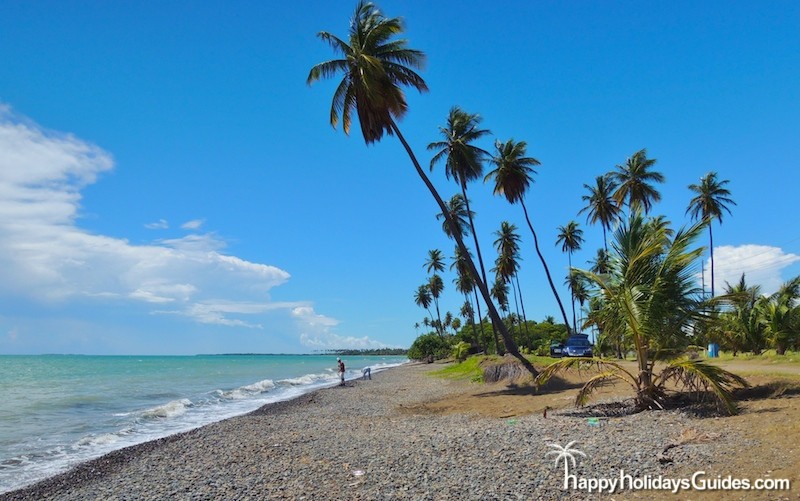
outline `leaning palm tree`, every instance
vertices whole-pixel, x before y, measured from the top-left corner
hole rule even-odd
[[[702,254],[702,247],[692,248],[695,241],[704,228],[701,223],[675,233],[674,238],[669,238],[663,229],[647,224],[638,211],[615,234],[614,253],[609,273],[603,276],[584,270],[575,270],[592,285],[603,300],[602,307],[606,310],[607,328],[621,329],[632,342],[636,351],[638,370],[633,373],[618,363],[585,358],[563,360],[547,367],[536,381],[542,383],[559,371],[589,363],[596,365],[601,372],[588,380],[577,396],[576,404],[584,405],[595,389],[608,381],[625,381],[635,390],[638,409],[662,408],[666,404],[668,383],[676,383],[700,394],[710,393],[721,410],[732,414],[736,411],[732,395],[734,387],[748,384],[741,377],[699,360],[691,360],[682,356],[690,341],[688,333],[696,326],[706,321],[706,304],[695,282],[695,263]],[[656,361],[665,363],[660,373],[653,371]]]
[[[619,219],[621,211],[619,205],[615,203],[613,196],[614,191],[617,187],[616,183],[611,179],[610,175],[606,174],[607,175],[597,176],[595,182],[595,187],[584,183],[584,187],[589,191],[589,195],[582,196],[582,200],[587,202],[587,206],[581,209],[578,214],[588,211],[587,217],[587,221],[594,225],[599,221],[603,229],[604,247],[605,251],[608,252],[607,237],[607,230],[610,230],[613,223]]]
[[[478,294],[474,279],[469,273],[466,256],[457,245],[451,266],[451,270],[455,269],[457,273],[457,289],[465,295],[465,300],[469,301],[468,293],[471,292],[475,295],[475,302],[478,318],[480,322],[481,340],[486,340],[486,335],[484,329]],[[494,341],[496,353],[500,353],[500,344],[497,332],[494,328],[493,331]],[[489,353],[485,345],[484,352]]]
[[[406,40],[394,38],[403,32],[403,21],[399,18],[387,18],[374,4],[360,1],[350,22],[349,39],[345,41],[328,32],[321,32],[317,35],[332,47],[342,58],[323,62],[311,67],[306,83],[311,84],[319,79],[333,77],[341,73],[343,78],[334,92],[330,114],[330,123],[335,128],[341,120],[344,133],[349,134],[353,113],[357,115],[365,143],[370,144],[380,140],[385,134],[397,136],[407,153],[416,171],[445,217],[449,220],[449,214],[445,203],[422,168],[413,151],[399,129],[397,121],[404,116],[408,107],[401,86],[410,86],[422,92],[428,90],[426,83],[415,70],[421,68],[425,62],[425,55],[420,51],[408,48]],[[510,351],[530,373],[539,374],[530,362],[520,354],[491,300],[491,296],[486,283],[480,277],[473,261],[468,258],[468,267],[487,306],[490,316],[496,323]],[[453,231],[457,245],[467,251],[460,233]]]
[[[570,272],[569,276],[572,276],[571,269],[572,271],[571,257],[574,252],[580,249],[583,242],[582,231],[579,227],[578,223],[574,221],[570,221],[567,225],[559,227],[556,241],[556,245],[561,244],[561,251],[568,253],[568,261]],[[577,331],[576,315],[575,308],[575,290],[573,286],[573,282],[569,281],[572,302],[573,322],[573,330]]]
[[[524,200],[529,185],[533,182],[532,175],[536,173],[533,167],[541,163],[534,158],[525,156],[527,145],[525,141],[515,141],[511,139],[504,143],[497,141],[495,145],[497,153],[490,160],[496,168],[487,174],[484,181],[493,180],[495,184],[493,191],[495,195],[503,195],[507,201],[513,205],[519,202],[523,210],[528,225],[532,233],[536,252],[543,266],[548,281],[559,307],[568,331],[570,325],[564,308],[554,284],[547,264],[539,248],[537,235],[532,225]]]
[[[428,150],[436,152],[430,163],[431,172],[440,160],[445,160],[445,174],[448,179],[452,178],[459,184],[465,204],[483,281],[487,283],[486,273],[472,212],[469,206],[469,200],[466,192],[468,183],[480,178],[483,173],[483,161],[490,154],[472,143],[489,134],[489,130],[479,128],[481,117],[476,114],[467,113],[458,106],[453,106],[449,112],[446,126],[439,128],[443,141],[433,142],[428,145]]]
[[[716,172],[710,172],[701,178],[699,185],[695,184],[689,185],[689,189],[696,194],[689,203],[686,213],[691,215],[694,220],[700,217],[708,222],[710,259],[711,263],[711,296],[715,296],[714,275],[714,253],[712,227],[712,221],[716,218],[721,225],[723,211],[731,212],[727,204],[737,205],[730,197],[730,191],[724,187],[730,181],[726,180],[718,181]]]
[[[659,192],[653,187],[651,183],[663,183],[665,179],[661,173],[649,169],[656,163],[656,159],[648,159],[646,149],[641,149],[627,159],[625,164],[616,166],[617,170],[610,173],[611,181],[618,184],[613,197],[619,207],[626,203],[631,212],[642,211],[647,215],[655,202],[660,201],[661,197]]]

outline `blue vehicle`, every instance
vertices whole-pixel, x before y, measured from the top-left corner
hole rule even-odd
[[[593,357],[592,345],[589,342],[587,334],[576,334],[569,337],[565,343],[561,352],[562,356],[567,357]]]

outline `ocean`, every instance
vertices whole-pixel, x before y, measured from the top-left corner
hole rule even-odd
[[[86,356],[72,355],[0,356],[0,493],[19,488],[64,471],[79,463],[121,448],[196,428],[203,425],[252,411],[267,403],[290,399],[318,388],[337,385],[336,355],[209,355],[187,356]],[[347,379],[361,377],[361,368],[370,367],[375,372],[407,362],[406,357],[386,356],[342,356],[347,368]]]

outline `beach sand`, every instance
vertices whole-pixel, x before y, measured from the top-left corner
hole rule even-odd
[[[326,388],[290,401],[267,405],[255,412],[199,428],[189,432],[119,450],[27,488],[0,495],[0,500],[281,499],[435,499],[798,499],[798,419],[800,412],[797,395],[744,402],[742,415],[728,418],[699,418],[680,411],[645,412],[618,418],[590,419],[570,411],[577,381],[568,381],[544,395],[534,395],[525,388],[502,384],[488,385],[431,377],[428,373],[441,365],[411,364],[374,374],[372,380],[349,381],[346,387]],[[626,491],[610,496],[563,490],[564,462],[555,463],[551,444],[565,446],[570,442],[584,454],[569,471],[580,477],[620,477],[620,468],[633,477],[655,476],[681,478],[703,469],[709,476],[793,478],[792,491],[768,492],[659,493],[651,491]],[[555,407],[544,417],[544,406]]]

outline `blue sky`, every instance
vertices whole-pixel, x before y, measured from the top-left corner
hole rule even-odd
[[[333,347],[409,346],[425,313],[413,303],[413,293],[427,278],[422,266],[429,248],[454,254],[434,217],[438,210],[395,137],[368,148],[357,134],[348,137],[327,123],[335,80],[305,85],[309,68],[333,55],[314,34],[324,29],[344,37],[355,2],[71,2],[7,2],[0,17],[0,319],[0,353],[175,354],[234,352],[304,352]],[[494,138],[527,140],[530,154],[542,162],[527,201],[546,258],[560,286],[568,260],[555,245],[556,228],[576,218],[587,241],[572,260],[581,266],[602,243],[602,232],[579,216],[584,185],[644,147],[666,178],[655,212],[682,226],[690,185],[712,169],[727,180],[737,205],[714,234],[718,285],[743,273],[768,292],[800,272],[800,231],[795,224],[800,152],[800,6],[795,2],[408,2],[380,2],[386,15],[405,17],[410,45],[427,53],[427,94],[408,93],[409,113],[400,126],[423,165],[431,158],[426,150],[453,104],[480,115],[494,135],[481,146],[491,150]],[[520,276],[529,319],[558,314],[519,209],[492,196],[490,188],[479,183],[469,189],[486,260],[493,260],[492,234],[505,219],[520,227],[524,262]],[[442,309],[457,312],[462,302],[447,274]],[[457,192],[438,167],[431,177],[444,198]]]

